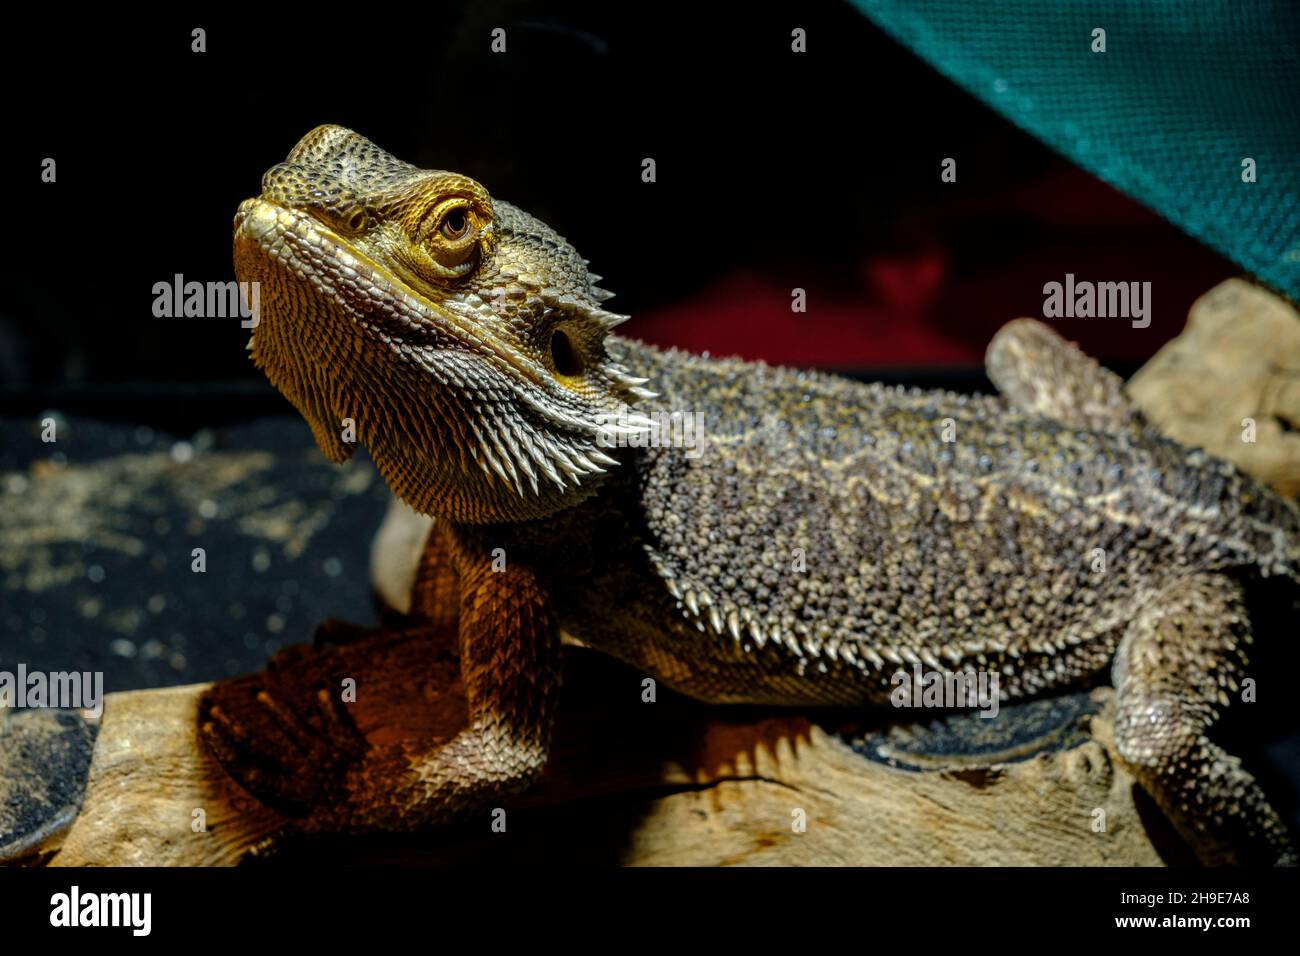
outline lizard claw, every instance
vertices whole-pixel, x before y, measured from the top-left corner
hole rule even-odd
[[[289,816],[302,817],[338,791],[348,767],[361,758],[368,747],[341,697],[341,679],[331,681],[328,669],[311,665],[309,648],[291,648],[273,660],[266,673],[220,682],[203,695],[199,709],[199,725],[202,738],[227,773],[263,803]]]

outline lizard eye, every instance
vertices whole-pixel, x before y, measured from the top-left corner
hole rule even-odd
[[[486,250],[492,229],[490,207],[486,209],[476,203],[472,196],[454,195],[442,199],[427,209],[422,218],[416,237],[428,258],[424,264],[434,279],[442,280],[462,278],[471,273]]]
[[[440,229],[442,236],[450,241],[459,241],[466,237],[472,228],[472,224],[466,209],[462,207],[457,207],[448,212],[443,219]]]

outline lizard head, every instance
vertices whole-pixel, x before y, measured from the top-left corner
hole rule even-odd
[[[610,294],[596,287],[583,258],[556,232],[461,174],[420,169],[397,159],[349,129],[324,125],[309,133],[263,177],[261,196],[242,202],[234,223],[234,264],[240,281],[257,283],[259,311],[249,346],[255,363],[306,418],[325,456],[341,463],[363,441],[393,491],[419,511],[462,522],[518,521],[544,516],[583,499],[617,460],[603,449],[616,434],[642,431],[649,423],[626,410],[638,399],[653,395],[606,351],[609,329],[625,319],[601,307]]]

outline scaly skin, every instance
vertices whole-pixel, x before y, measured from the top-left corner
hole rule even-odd
[[[241,205],[234,230],[238,278],[261,283],[262,316],[250,343],[254,360],[307,418],[324,453],[340,462],[356,448],[342,438],[349,419],[397,496],[436,519],[411,600],[416,619],[458,628],[468,719],[461,734],[422,753],[343,742],[331,773],[300,767],[292,802],[275,779],[293,771],[269,742],[283,737],[286,707],[313,706],[289,678],[255,696],[214,692],[203,710],[205,734],[226,766],[266,799],[299,814],[307,830],[405,829],[454,818],[528,785],[544,764],[558,680],[559,630],[704,701],[791,705],[884,704],[899,668],[995,672],[1008,699],[1080,681],[1115,663],[1118,753],[1207,862],[1294,862],[1287,832],[1252,778],[1205,736],[1245,675],[1249,625],[1240,585],[1254,575],[1300,576],[1300,515],[1225,462],[1155,435],[1128,404],[1118,381],[1036,322],[1012,322],[990,346],[989,371],[1005,399],[892,389],[817,374],[663,351],[609,333],[618,322],[579,255],[553,231],[460,175],[414,169],[344,128],[319,127],[264,177],[262,196]],[[645,416],[666,411],[703,416],[703,447],[672,447]]]

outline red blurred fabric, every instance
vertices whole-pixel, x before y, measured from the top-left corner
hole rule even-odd
[[[967,366],[979,364],[990,336],[1005,322],[1022,314],[1042,318],[1044,284],[1073,273],[1077,280],[1151,282],[1151,327],[1137,330],[1125,318],[1051,319],[1053,326],[1099,359],[1113,363],[1141,363],[1182,329],[1191,303],[1213,285],[1242,271],[1149,211],[1083,171],[1062,165],[1043,177],[994,195],[945,203],[940,209],[881,226],[856,266],[832,270],[816,265],[734,271],[674,305],[637,316],[635,335],[657,344],[794,365],[846,368],[901,366]],[[791,312],[791,290],[806,289],[807,313]]]

